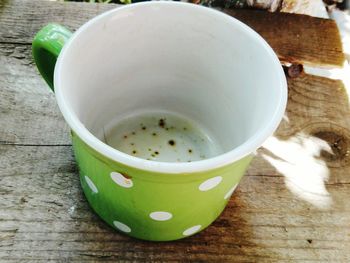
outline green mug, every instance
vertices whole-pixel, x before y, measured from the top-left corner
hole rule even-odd
[[[278,59],[270,47],[256,32],[237,20],[218,11],[192,4],[176,2],[147,2],[120,7],[95,17],[72,34],[62,26],[50,24],[42,29],[33,40],[33,55],[40,73],[55,93],[60,110],[71,129],[74,152],[79,167],[81,184],[88,201],[96,213],[112,227],[130,236],[146,240],[163,241],[180,239],[199,232],[207,227],[220,215],[252,159],[253,153],[274,132],[281,120],[285,110],[287,98],[286,80]],[[106,143],[101,136],[101,129],[120,116],[128,116],[134,112],[150,111],[166,111],[185,116],[210,130],[221,150],[214,156],[191,162],[183,161],[177,162],[148,160],[117,150]]]

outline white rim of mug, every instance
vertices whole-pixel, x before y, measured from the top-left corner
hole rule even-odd
[[[87,22],[78,29],[64,46],[57,60],[54,73],[54,83],[56,99],[63,116],[72,130],[88,145],[99,153],[116,162],[139,169],[157,173],[177,174],[196,173],[211,170],[228,165],[249,155],[259,148],[268,137],[272,135],[277,128],[284,114],[287,102],[287,84],[285,76],[279,61],[273,50],[261,36],[248,26],[236,19],[219,11],[210,8],[189,3],[179,2],[162,1],[158,2],[144,2],[118,7],[97,16]],[[251,137],[240,145],[230,151],[214,157],[203,160],[183,163],[165,162],[160,162],[138,158],[119,151],[101,141],[97,138],[83,125],[74,112],[65,101],[64,96],[60,88],[61,86],[60,72],[64,63],[65,55],[71,44],[76,39],[89,27],[98,21],[107,18],[115,13],[122,12],[129,9],[134,9],[145,5],[160,7],[164,5],[185,6],[187,8],[200,9],[204,12],[212,13],[227,23],[237,27],[241,27],[250,37],[254,38],[261,44],[261,48],[265,50],[269,55],[271,59],[272,70],[275,70],[279,77],[280,94],[278,104],[275,111],[268,124],[263,127]]]

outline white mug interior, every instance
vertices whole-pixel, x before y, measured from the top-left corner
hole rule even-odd
[[[277,127],[283,115],[287,99],[287,88],[284,74],[277,57],[265,41],[255,32],[239,21],[215,10],[191,4],[171,2],[151,2],[130,5],[112,10],[93,19],[79,29],[65,46],[59,57],[55,70],[54,82],[58,103],[65,118],[73,130],[89,145],[112,159],[135,167],[162,172],[184,172],[191,172],[218,167],[239,159],[255,150]],[[173,112],[194,120],[207,129],[222,146],[222,153],[214,158],[191,163],[161,163],[143,160],[123,153],[106,145],[101,139],[102,128],[128,115],[144,111],[166,111]]]

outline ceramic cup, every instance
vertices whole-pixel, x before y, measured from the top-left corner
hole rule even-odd
[[[74,151],[80,172],[81,185],[88,201],[96,213],[112,227],[128,235],[141,239],[163,241],[184,238],[205,229],[220,215],[252,159],[252,153],[274,132],[282,118],[286,106],[287,96],[286,80],[278,59],[267,43],[255,32],[243,23],[218,11],[192,4],[175,2],[146,2],[116,8],[92,19],[72,34],[62,26],[51,24],[42,29],[33,40],[33,54],[38,69],[55,93],[60,110],[71,129]],[[194,120],[211,131],[222,146],[222,152],[214,157],[192,162],[162,162],[142,159],[119,151],[106,144],[98,135],[101,128],[117,116],[147,110],[163,110],[180,114]]]

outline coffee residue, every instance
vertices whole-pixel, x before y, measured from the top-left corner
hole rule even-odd
[[[165,119],[161,118],[158,123],[158,125],[162,128],[164,128],[166,124],[165,123]]]

